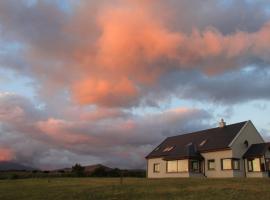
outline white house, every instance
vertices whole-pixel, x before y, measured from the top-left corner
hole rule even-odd
[[[268,172],[270,168],[270,143],[266,143],[262,137],[256,129],[251,121],[247,121],[228,125],[222,120],[221,121],[219,127],[181,135],[170,137],[166,139],[159,145],[148,155],[146,156],[147,162],[147,178],[154,178],[187,177],[261,177],[268,177]]]

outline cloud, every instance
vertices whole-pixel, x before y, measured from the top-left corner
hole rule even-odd
[[[202,128],[207,126],[211,117],[209,113],[203,110],[184,108],[178,108],[154,114],[142,115],[142,116],[129,113],[124,114],[121,112],[104,110],[104,115],[108,112],[112,114],[102,118],[102,110],[87,110],[86,108],[76,109],[74,107],[74,115],[80,116],[83,109],[85,118],[76,117],[69,119],[63,115],[62,118],[55,118],[54,113],[49,113],[45,110],[41,110],[35,107],[33,103],[25,98],[18,95],[5,93],[0,95],[1,121],[0,136],[0,146],[5,146],[12,150],[10,157],[5,157],[25,164],[29,164],[44,168],[53,168],[67,166],[79,162],[86,164],[93,164],[97,162],[102,162],[111,166],[134,167],[144,167],[144,156],[156,145],[162,140],[167,137],[175,134]],[[57,160],[58,155],[63,158]],[[97,115],[97,117],[92,116]]]
[[[8,161],[14,158],[14,156],[12,150],[8,148],[1,148],[0,146],[0,161]]]
[[[75,162],[102,162],[114,165],[139,167],[143,166],[143,158],[153,147],[166,137],[184,132],[208,127],[212,115],[206,110],[181,107],[149,114],[135,114],[134,110],[142,108],[156,107],[169,102],[172,97],[194,101],[229,105],[259,99],[269,99],[269,85],[270,17],[266,7],[270,6],[268,1],[253,2],[247,1],[216,1],[210,0],[203,2],[192,0],[145,1],[123,0],[99,1],[88,1],[82,0],[77,3],[62,4],[57,1],[38,1],[28,4],[23,1],[0,1],[0,45],[5,47],[0,49],[0,68],[13,70],[17,75],[29,77],[36,92],[34,102],[24,97],[9,93],[0,93],[0,147],[11,149],[15,159],[23,163],[29,163],[39,167],[52,167],[69,165]]]
[[[50,96],[60,93],[64,90],[68,92],[74,101],[83,105],[94,105],[113,108],[121,107],[128,108],[144,105],[148,103],[145,99],[167,74],[177,71],[190,71],[195,70],[204,75],[213,76],[231,70],[236,70],[251,65],[264,66],[269,64],[269,52],[270,36],[269,16],[263,5],[267,5],[267,0],[260,4],[243,1],[236,3],[227,3],[220,1],[208,1],[205,6],[196,1],[175,1],[171,0],[166,3],[159,1],[155,4],[151,1],[129,1],[113,0],[100,2],[84,1],[73,7],[72,12],[66,12],[56,6],[52,2],[40,1],[30,6],[22,2],[8,1],[1,2],[1,9],[0,22],[2,29],[2,35],[9,40],[20,42],[23,47],[18,54],[23,55],[24,69],[18,65],[7,62],[16,70],[36,80],[36,88],[39,92],[39,96],[45,99]],[[220,16],[232,16],[236,19],[229,22],[225,20]],[[246,23],[250,16],[254,16],[258,13],[250,26]],[[199,12],[184,12],[183,8],[195,9]],[[159,100],[157,95],[150,105],[158,104]],[[213,12],[209,12],[213,19],[204,15],[212,8]],[[6,54],[4,61],[10,60]],[[171,96],[176,91],[170,90]],[[179,19],[177,24],[174,19]],[[221,24],[225,27],[217,26]]]

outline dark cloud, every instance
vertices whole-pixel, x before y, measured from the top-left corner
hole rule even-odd
[[[64,114],[61,118],[55,118],[53,113],[49,113],[45,110],[40,110],[31,102],[25,98],[14,94],[1,93],[0,98],[0,119],[1,123],[0,130],[0,147],[13,149],[10,157],[21,163],[29,164],[44,168],[51,168],[67,166],[79,162],[86,164],[101,162],[112,166],[129,167],[142,167],[145,165],[144,160],[144,156],[156,145],[162,140],[167,137],[175,134],[198,129],[206,127],[212,115],[203,110],[180,108],[166,111],[155,114],[150,114],[141,116],[116,110],[110,111],[106,110],[90,111],[84,108],[79,109],[74,107],[73,112],[73,120],[66,118]],[[101,117],[103,113],[107,117]]]

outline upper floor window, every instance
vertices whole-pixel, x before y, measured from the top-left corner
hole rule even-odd
[[[249,145],[248,141],[246,139],[244,142],[245,147],[248,147]]]

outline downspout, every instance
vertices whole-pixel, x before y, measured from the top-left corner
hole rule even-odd
[[[203,159],[203,173],[204,177],[208,178],[207,177],[205,172],[206,170],[205,164],[206,165],[205,159]]]
[[[244,177],[246,178],[247,177],[246,172],[246,159],[244,157],[243,161],[244,159]]]

